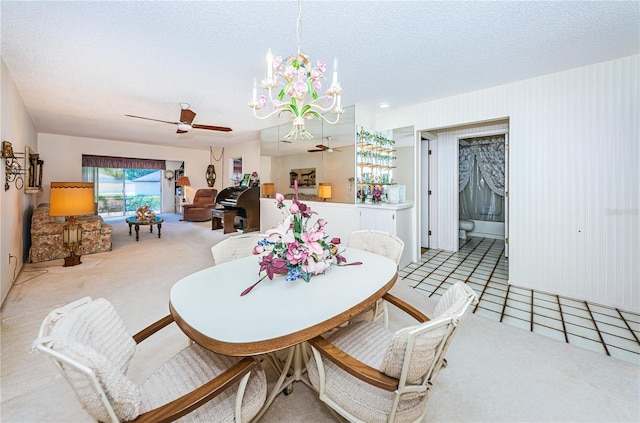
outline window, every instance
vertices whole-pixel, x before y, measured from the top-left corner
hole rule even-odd
[[[95,192],[98,214],[102,216],[123,216],[135,214],[137,208],[148,204],[157,213],[161,212],[161,192],[162,170],[100,167],[83,167],[83,181],[95,183]]]

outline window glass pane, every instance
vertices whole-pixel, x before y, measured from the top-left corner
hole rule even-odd
[[[161,213],[161,190],[162,170],[83,167],[82,174],[83,181],[96,183],[96,196],[98,208],[98,214],[105,217],[113,216],[134,215],[138,207],[149,205],[157,213]]]

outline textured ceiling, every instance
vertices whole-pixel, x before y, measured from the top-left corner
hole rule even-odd
[[[296,3],[289,1],[134,2],[130,1],[90,2],[16,2],[3,0],[0,4],[2,56],[39,132],[206,149],[259,138],[258,131],[284,121],[255,119],[247,105],[254,77],[263,78],[266,50],[270,47],[275,55],[287,56],[296,52]],[[314,61],[321,58],[330,63],[337,57],[344,105],[357,104],[370,108],[387,101],[395,108],[635,54],[640,52],[640,2],[613,1],[527,2],[382,1],[302,1],[301,50]],[[181,101],[190,103],[197,115],[195,123],[233,127],[233,132],[224,133],[194,129],[186,134],[175,134],[175,126],[125,117],[127,113],[171,121],[177,120]]]

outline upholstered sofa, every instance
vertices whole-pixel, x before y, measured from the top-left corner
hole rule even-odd
[[[67,257],[70,252],[63,246],[63,228],[65,219],[61,217],[50,217],[49,212],[49,203],[41,203],[33,212],[31,223],[31,246],[29,255],[31,262],[39,262]],[[112,250],[112,242],[111,237],[112,229],[111,225],[105,223],[101,217],[96,215],[78,217],[82,230],[82,244],[79,249],[79,254],[84,255]]]
[[[211,209],[215,208],[215,201],[217,194],[217,189],[198,189],[194,195],[193,204],[187,204],[183,206],[183,220],[188,221],[208,221],[212,219]]]

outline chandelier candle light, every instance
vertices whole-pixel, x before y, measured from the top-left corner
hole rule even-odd
[[[253,110],[255,118],[264,119],[287,111],[291,116],[293,125],[291,130],[284,138],[288,140],[292,138],[312,138],[313,134],[307,131],[303,119],[319,118],[330,124],[336,124],[344,110],[341,106],[341,95],[342,89],[338,81],[337,72],[337,58],[334,62],[333,78],[331,84],[322,97],[318,93],[322,88],[322,82],[326,66],[324,60],[318,60],[316,66],[312,66],[308,56],[301,53],[300,42],[301,10],[301,1],[298,0],[297,31],[297,54],[289,57],[284,64],[281,56],[274,57],[269,48],[267,55],[267,77],[261,81],[261,88],[268,90],[268,97],[262,94],[258,99],[256,79],[254,83],[252,97],[248,104]],[[274,109],[264,116],[259,116],[256,111],[264,108],[269,103]],[[336,115],[334,122],[322,114],[329,111]],[[280,85],[283,85],[276,99],[273,98],[273,90]]]

